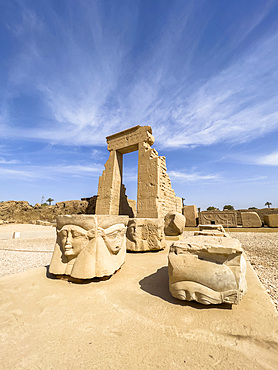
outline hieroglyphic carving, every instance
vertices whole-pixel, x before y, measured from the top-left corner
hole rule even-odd
[[[159,250],[165,248],[164,223],[162,218],[157,219],[153,218],[134,218],[129,220],[127,231],[127,250],[132,251],[146,251]]]
[[[225,227],[237,227],[237,222],[236,211],[204,211],[200,213],[200,218],[199,223],[202,224],[220,224],[224,226]]]
[[[126,228],[128,220],[128,216],[105,216],[85,215],[57,216],[57,237],[54,251],[50,265],[49,272],[55,275],[68,275],[77,279],[90,279],[96,277],[110,276],[121,267],[124,262],[126,251]]]

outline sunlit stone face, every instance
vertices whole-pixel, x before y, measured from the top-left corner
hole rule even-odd
[[[82,249],[87,245],[89,240],[88,236],[88,232],[84,229],[78,226],[72,225],[66,225],[62,227],[62,229],[58,232],[59,238],[60,236],[62,250],[63,254],[69,258],[73,258],[78,256]]]

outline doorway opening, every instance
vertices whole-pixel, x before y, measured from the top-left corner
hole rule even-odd
[[[124,185],[126,189],[126,194],[128,201],[129,205],[132,209],[134,214],[134,217],[136,217],[137,209],[137,198],[138,176],[138,151],[133,151],[135,152],[128,153],[123,155],[123,169],[122,182]]]

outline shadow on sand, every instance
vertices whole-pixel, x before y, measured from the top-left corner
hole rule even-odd
[[[212,305],[203,305],[193,301],[182,301],[177,299],[172,296],[169,290],[168,266],[166,266],[161,268],[160,268],[154,273],[142,279],[139,283],[141,289],[150,294],[158,297],[168,302],[178,305],[185,306],[189,306],[198,309],[211,309],[215,308],[220,309],[231,309],[232,305],[228,304]]]
[[[108,276],[91,278],[92,279],[80,279],[74,278],[70,276],[66,275],[55,275],[50,273],[49,270],[49,265],[47,265],[46,267],[45,265],[46,271],[46,277],[50,279],[56,280],[58,279],[67,281],[72,283],[81,284],[88,284],[92,282],[96,282],[105,281],[110,279],[112,275]],[[114,276],[120,269],[113,274]]]

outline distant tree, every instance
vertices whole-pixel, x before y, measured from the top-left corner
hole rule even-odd
[[[231,205],[226,205],[223,207],[223,211],[226,210],[234,210],[234,207]]]
[[[257,209],[257,207],[250,207],[247,209]]]
[[[209,206],[207,209],[207,211],[219,210],[219,209],[213,206]]]
[[[273,204],[270,202],[266,202],[265,205],[266,206],[269,208],[271,207],[269,206]]]
[[[55,200],[51,198],[49,198],[45,201],[49,203],[50,206],[51,204],[51,202]]]
[[[198,212],[201,212],[201,207],[198,207]]]

